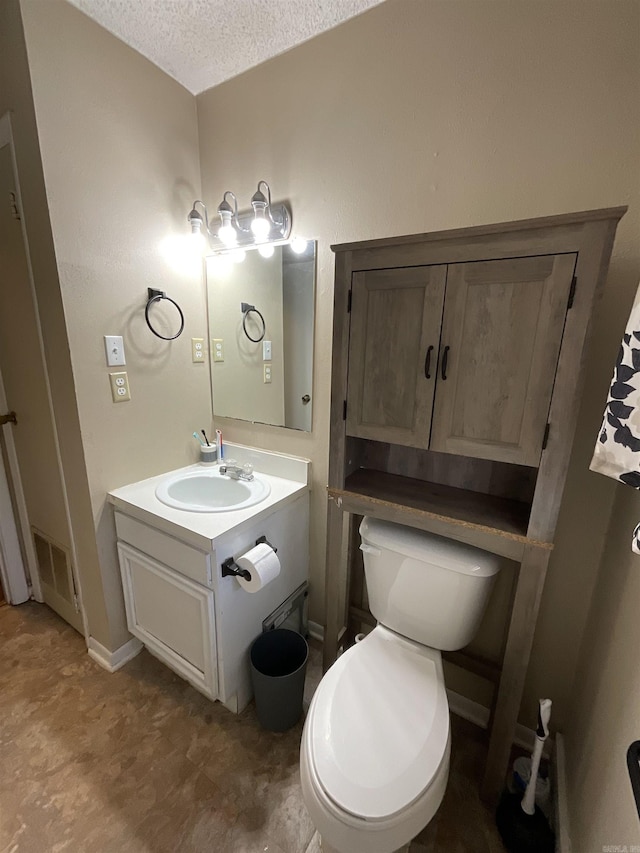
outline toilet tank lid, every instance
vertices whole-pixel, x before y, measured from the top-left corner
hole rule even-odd
[[[363,543],[382,549],[389,550],[420,561],[462,574],[483,577],[489,577],[497,573],[501,566],[501,560],[499,556],[475,547],[439,536],[425,531],[370,517],[364,517],[359,528]]]

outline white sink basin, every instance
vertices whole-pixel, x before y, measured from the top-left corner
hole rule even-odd
[[[218,468],[209,471],[190,471],[171,476],[161,482],[157,487],[155,493],[158,500],[171,507],[192,512],[222,512],[243,509],[254,505],[267,498],[270,492],[270,485],[255,475],[252,481],[236,480],[220,474]]]

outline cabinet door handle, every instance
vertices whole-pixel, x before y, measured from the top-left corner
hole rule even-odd
[[[431,360],[431,354],[434,348],[432,345],[427,348],[425,359],[425,363],[424,370],[426,380],[431,378],[430,370]]]
[[[447,379],[446,373],[448,361],[448,355],[450,347],[446,346],[444,350],[441,366],[441,377],[443,381]]]

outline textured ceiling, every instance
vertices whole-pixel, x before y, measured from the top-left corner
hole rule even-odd
[[[383,1],[381,0],[68,0],[75,6],[181,83],[193,93],[197,94],[273,57]]]

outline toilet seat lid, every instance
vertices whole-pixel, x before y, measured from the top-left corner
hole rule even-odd
[[[441,766],[446,750],[449,732],[449,714],[440,658],[440,653],[407,640],[379,625],[374,631],[339,658],[324,677],[313,700],[311,726],[311,756],[317,776],[326,793],[340,808],[359,817],[373,821],[387,818],[406,808],[428,788]]]

